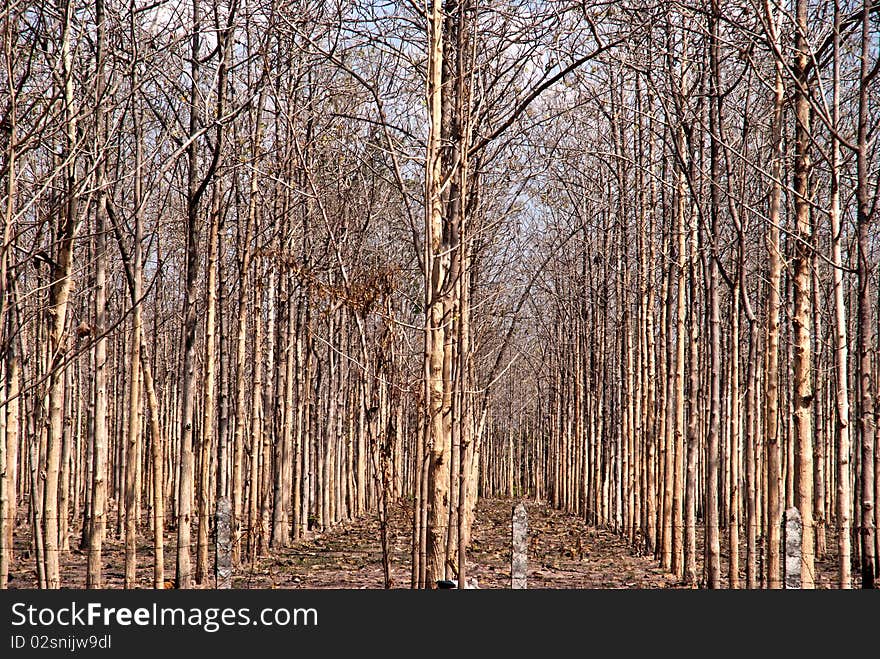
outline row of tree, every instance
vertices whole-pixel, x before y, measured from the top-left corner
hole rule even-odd
[[[874,587],[877,572],[877,509],[880,457],[875,448],[877,359],[876,94],[878,11],[872,3],[737,3],[712,1],[644,10],[639,36],[617,52],[618,65],[597,72],[605,89],[572,120],[578,127],[553,147],[567,157],[549,170],[544,189],[555,209],[548,224],[552,242],[565,237],[560,259],[544,273],[535,367],[542,373],[535,406],[548,459],[537,481],[547,483],[553,503],[612,526],[688,584],[781,588],[782,510],[797,507],[804,522],[803,586],[818,584],[817,558],[837,561],[837,586],[851,588],[853,565],[863,587]]]

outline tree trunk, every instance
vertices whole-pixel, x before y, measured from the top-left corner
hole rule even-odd
[[[73,283],[71,277],[75,235],[78,228],[78,188],[76,154],[78,148],[77,117],[74,95],[72,36],[74,12],[73,3],[68,1],[63,7],[61,55],[63,91],[64,143],[62,154],[64,185],[64,205],[60,211],[56,239],[57,249],[53,267],[47,312],[48,321],[49,379],[48,405],[49,409],[46,470],[43,500],[43,534],[46,587],[50,589],[60,589],[60,566],[58,494],[63,424],[65,365],[67,353],[65,332],[69,297]],[[102,416],[100,423],[106,423]]]
[[[794,270],[795,302],[793,321],[795,335],[794,374],[794,389],[795,465],[788,465],[796,470],[796,502],[801,515],[803,527],[801,565],[802,587],[809,590],[814,587],[815,572],[814,559],[815,549],[813,515],[813,428],[812,409],[813,397],[811,347],[811,244],[810,199],[809,182],[811,166],[809,153],[810,141],[810,101],[807,96],[809,85],[807,66],[811,56],[807,40],[807,0],[797,0],[797,30],[795,44],[797,51],[794,68],[795,78],[796,152],[794,178],[794,199],[796,239]]]
[[[711,589],[719,588],[721,575],[720,558],[719,507],[719,458],[721,402],[721,320],[720,315],[718,259],[715,242],[719,236],[718,217],[720,210],[719,188],[721,175],[720,164],[719,123],[724,120],[721,114],[718,24],[720,13],[718,0],[713,0],[710,21],[710,66],[712,71],[711,94],[711,106],[709,112],[710,150],[710,206],[711,222],[709,240],[709,267],[708,298],[710,354],[709,423],[706,460],[707,466],[705,494],[706,498],[706,563],[707,587]]]
[[[207,258],[205,325],[204,368],[203,384],[204,390],[201,429],[198,493],[198,523],[197,540],[196,583],[202,585],[209,576],[209,548],[211,471],[213,451],[213,437],[215,410],[216,368],[216,326],[218,287],[217,278],[221,191],[215,187],[212,198]],[[218,480],[217,500],[226,495],[225,488],[220,489]],[[217,464],[218,474],[225,468],[223,462],[218,458]],[[218,446],[222,442],[222,438],[218,438]]]
[[[780,236],[781,216],[781,179],[783,152],[782,133],[784,94],[782,63],[777,58],[775,62],[774,109],[772,129],[774,155],[771,171],[774,182],[771,189],[767,235],[766,239],[769,265],[768,282],[766,356],[765,429],[767,484],[767,583],[772,590],[782,588],[780,552],[782,515],[780,501],[782,481],[779,424],[779,341],[781,268]],[[768,21],[770,25],[776,24],[768,6],[765,2]],[[775,27],[771,38],[775,41]]]
[[[176,587],[186,589],[192,588],[191,551],[191,533],[193,494],[193,436],[195,385],[195,349],[197,324],[196,307],[199,254],[199,202],[205,188],[198,184],[198,153],[196,135],[198,128],[199,91],[200,31],[199,0],[192,0],[191,79],[189,117],[189,131],[191,142],[188,148],[187,221],[185,291],[182,344],[183,360],[181,376],[180,450],[178,465]]]
[[[844,291],[842,249],[842,232],[840,212],[840,154],[839,141],[836,136],[840,118],[840,11],[839,2],[835,0],[833,46],[833,83],[830,183],[831,270],[834,305],[835,393],[835,441],[837,457],[837,478],[836,501],[838,561],[838,586],[842,589],[852,588],[851,567],[851,446],[849,426],[849,415],[850,409],[848,375],[849,369],[846,306]]]
[[[873,363],[874,359],[873,328],[874,301],[871,282],[875,268],[870,249],[873,207],[869,193],[869,155],[868,151],[869,113],[868,87],[871,78],[878,70],[869,71],[868,66],[871,49],[871,35],[870,14],[873,8],[873,0],[865,0],[862,10],[861,59],[860,69],[857,135],[857,234],[858,330],[857,339],[859,391],[859,422],[858,427],[861,443],[861,573],[863,588],[875,588],[877,575],[875,536],[875,454],[874,386]]]
[[[444,578],[446,566],[446,527],[448,520],[450,436],[447,432],[446,399],[444,371],[446,364],[446,324],[449,308],[447,276],[449,256],[444,254],[444,218],[441,141],[443,110],[444,21],[441,0],[433,0],[429,16],[428,35],[428,97],[429,131],[426,159],[426,243],[425,256],[426,278],[425,400],[429,419],[425,427],[428,452],[428,482],[426,494],[427,507],[425,580],[427,588],[435,588],[437,581]]]

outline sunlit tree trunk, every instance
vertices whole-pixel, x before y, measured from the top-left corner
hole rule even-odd
[[[831,267],[834,308],[834,320],[835,440],[837,459],[836,511],[838,559],[838,586],[844,590],[852,587],[851,567],[851,444],[849,426],[849,415],[850,409],[848,375],[849,370],[847,318],[844,285],[842,251],[842,230],[840,208],[840,146],[835,131],[831,137],[830,189]],[[837,132],[840,123],[840,10],[839,1],[835,0],[834,7],[832,129]]]
[[[857,340],[859,392],[859,435],[861,442],[861,573],[863,588],[875,588],[877,574],[875,538],[875,441],[874,396],[875,382],[873,370],[874,351],[873,338],[873,318],[875,310],[871,281],[876,268],[870,249],[873,209],[869,185],[869,109],[868,86],[878,68],[869,69],[869,59],[872,50],[870,16],[873,6],[873,0],[864,0],[862,7],[859,90],[857,129],[857,183],[856,187],[857,209],[857,237],[858,327]]]
[[[210,224],[207,251],[207,258],[204,357],[203,393],[198,485],[198,520],[196,570],[195,579],[197,584],[204,584],[209,574],[209,549],[211,469],[213,456],[216,377],[216,342],[218,248],[220,217],[220,190],[215,188],[212,199]],[[218,459],[218,473],[224,469],[222,461]],[[218,497],[225,496],[226,491],[218,492]],[[223,440],[219,437],[218,444]]]
[[[445,547],[449,492],[449,436],[447,432],[444,383],[444,372],[446,345],[448,255],[444,255],[444,220],[441,139],[443,116],[443,101],[444,19],[441,0],[433,0],[429,14],[428,37],[428,108],[429,129],[426,159],[426,237],[425,254],[426,280],[426,335],[425,358],[426,401],[428,417],[425,429],[428,450],[427,531],[425,585],[434,589],[437,580],[444,579],[446,564]]]
[[[807,0],[796,0],[797,22],[795,72],[796,155],[794,169],[794,203],[796,237],[794,268],[795,306],[793,320],[795,336],[794,357],[794,390],[795,464],[788,467],[796,470],[796,502],[801,514],[803,526],[802,575],[802,588],[814,588],[815,574],[814,556],[815,550],[813,515],[813,424],[812,413],[813,395],[811,345],[812,336],[811,281],[812,243],[810,213],[811,194],[809,188],[810,169],[810,102],[808,97],[809,81],[806,69],[811,55],[807,41]]]
[[[198,130],[198,116],[200,104],[198,87],[200,54],[200,31],[199,0],[192,0],[192,15],[189,128],[191,142],[187,149],[188,156],[186,252],[185,297],[183,315],[181,393],[180,428],[177,497],[177,539],[176,582],[177,588],[186,589],[191,588],[193,581],[191,565],[191,535],[194,467],[193,462],[193,432],[195,397],[195,358],[197,319],[196,307],[199,249],[199,202],[204,192],[204,186],[198,185],[198,167],[199,161],[196,134]]]
[[[62,151],[64,190],[62,206],[58,209],[57,246],[51,272],[47,313],[49,362],[48,427],[46,466],[43,501],[43,541],[46,587],[50,589],[60,589],[60,559],[58,505],[58,492],[63,430],[64,388],[67,348],[66,328],[69,297],[73,283],[71,276],[75,237],[78,227],[78,198],[77,153],[79,141],[77,122],[78,111],[75,104],[72,41],[74,10],[73,3],[68,1],[62,7],[61,71],[62,97],[62,112],[64,119],[64,145]],[[102,417],[98,423],[106,423]]]

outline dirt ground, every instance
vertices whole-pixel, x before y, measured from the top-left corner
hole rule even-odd
[[[675,585],[675,579],[661,571],[650,557],[633,556],[621,539],[608,531],[587,527],[580,519],[534,502],[526,502],[529,523],[528,588],[667,588]],[[269,558],[262,559],[236,575],[235,585],[244,588],[381,588],[383,584],[381,551],[378,524],[375,519],[364,519],[343,525],[317,538],[301,541]],[[480,588],[510,588],[510,528],[513,502],[505,500],[481,500],[478,506],[468,566],[468,579],[476,578]],[[410,537],[411,511],[400,505],[395,508],[391,523],[392,573],[394,587],[410,587]]]
[[[529,546],[528,557],[528,587],[535,589],[647,589],[684,587],[672,575],[662,570],[651,555],[638,555],[618,536],[609,530],[590,527],[575,516],[552,509],[545,504],[527,501]],[[378,520],[373,516],[339,524],[327,532],[303,540],[239,566],[232,577],[235,588],[261,588],[358,589],[383,587],[382,558]],[[479,501],[468,564],[468,579],[476,578],[480,588],[510,588],[510,527],[513,501],[486,499]],[[408,588],[410,583],[410,561],[411,507],[401,502],[393,508],[389,526],[393,587]],[[28,551],[26,538],[20,538],[10,569],[10,588],[35,588],[37,584],[32,553]],[[110,535],[104,544],[104,576],[106,588],[122,588],[124,572],[124,544]],[[85,585],[86,554],[74,548],[63,556],[61,580],[64,587],[81,588]],[[138,587],[151,588],[153,555],[151,546],[143,536],[138,551]],[[832,556],[818,562],[818,588],[836,587],[836,567]],[[167,588],[174,576],[174,534],[167,535],[165,553]],[[726,553],[722,557],[722,573],[726,573]],[[78,544],[78,537],[71,538],[71,548]],[[833,538],[828,538],[829,549],[835,547]],[[743,546],[741,560],[746,557]]]

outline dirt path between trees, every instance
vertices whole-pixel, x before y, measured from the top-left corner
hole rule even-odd
[[[660,570],[651,556],[634,556],[622,539],[607,531],[588,527],[578,518],[552,509],[543,504],[528,502],[529,527],[528,588],[667,588],[676,586],[674,578]],[[343,524],[320,536],[299,542],[238,571],[233,585],[243,588],[383,588],[379,527],[375,517]],[[469,557],[468,578],[476,577],[480,588],[510,588],[510,520],[513,502],[506,500],[482,500],[479,504],[475,523],[473,543]],[[395,507],[391,522],[392,572],[395,587],[408,588],[410,581],[410,537],[411,511],[402,505]]]

